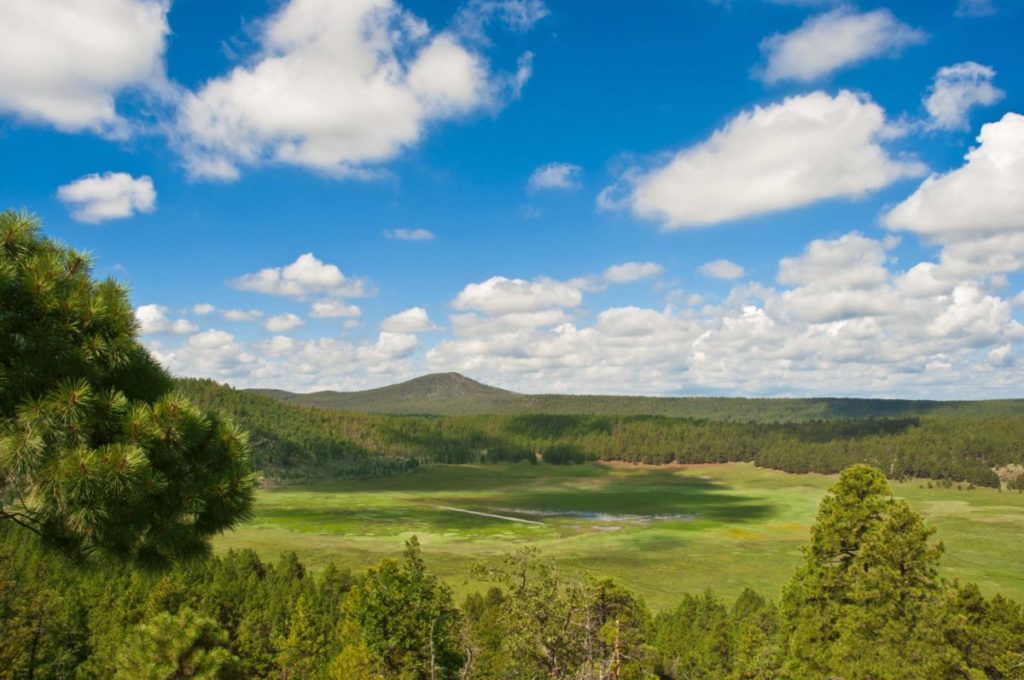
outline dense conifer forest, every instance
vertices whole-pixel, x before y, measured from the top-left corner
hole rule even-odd
[[[474,581],[477,591],[460,603],[424,564],[415,538],[407,542],[404,555],[356,575],[330,566],[311,574],[293,553],[267,564],[250,552],[233,552],[154,571],[101,562],[77,563],[44,548],[29,533],[0,524],[0,678],[335,678],[341,680],[396,678],[565,679],[804,678],[1024,678],[1024,615],[1019,604],[1000,597],[986,598],[975,585],[941,581],[935,571],[943,550],[920,519],[903,501],[893,500],[884,476],[870,466],[848,468],[823,502],[801,565],[781,593],[746,592],[730,603],[710,592],[684,598],[666,611],[652,613],[638,597],[612,581],[576,577],[528,549],[479,566]]]
[[[254,463],[272,482],[330,475],[354,475],[402,472],[419,463],[512,462],[578,463],[587,460],[622,461],[652,464],[751,461],[761,466],[791,472],[835,473],[854,463],[871,463],[893,477],[921,477],[993,487],[1001,485],[996,469],[1024,464],[1024,417],[966,416],[813,420],[795,423],[767,423],[647,416],[520,415],[451,416],[441,417],[361,414],[287,404],[250,392],[237,390],[206,380],[178,380],[178,388],[199,406],[226,414],[249,432]],[[1019,486],[1019,477],[1009,482]]]

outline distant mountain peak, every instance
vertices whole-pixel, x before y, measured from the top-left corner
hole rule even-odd
[[[426,397],[435,398],[459,398],[476,395],[485,395],[490,396],[515,394],[509,391],[487,385],[456,372],[445,372],[425,375],[408,381],[366,392],[377,392],[385,390],[393,393],[397,397],[403,399],[413,399]]]

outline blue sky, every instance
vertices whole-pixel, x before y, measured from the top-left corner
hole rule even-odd
[[[645,3],[475,0],[465,2],[109,0],[15,0],[0,7],[0,205],[34,211],[49,235],[94,254],[97,274],[129,283],[146,345],[172,371],[249,387],[364,389],[435,371],[453,371],[522,391],[647,394],[833,395],[944,398],[1020,397],[1024,248],[1024,75],[1018,41],[1024,6],[1016,1],[873,2],[652,0]]]

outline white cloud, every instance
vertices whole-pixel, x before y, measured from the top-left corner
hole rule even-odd
[[[385,332],[411,334],[433,330],[437,328],[429,318],[427,311],[422,307],[414,307],[393,315],[384,320],[381,324],[381,330]]]
[[[824,280],[831,287],[871,288],[883,283],[889,274],[885,268],[885,251],[896,245],[896,241],[881,242],[868,238],[857,232],[852,232],[837,239],[812,241],[801,256],[782,258],[779,263],[778,282],[785,284],[800,286],[815,286]]]
[[[137,213],[149,213],[155,211],[156,201],[156,193],[151,178],[147,176],[135,178],[126,173],[116,172],[106,172],[102,174],[96,173],[84,176],[58,188],[57,197],[71,209],[73,218],[78,221],[95,224],[108,220],[130,217]]]
[[[891,157],[880,142],[894,134],[882,108],[863,95],[843,90],[833,97],[821,91],[788,98],[779,103],[742,112],[704,142],[676,153],[668,163],[647,171],[635,167],[625,172],[619,183],[606,188],[599,197],[598,206],[607,209],[627,207],[638,217],[662,221],[665,229],[697,227],[798,207],[829,198],[856,198],[906,177],[919,176],[927,170],[920,162]]]
[[[885,315],[899,310],[889,285],[890,273],[885,266],[887,251],[896,245],[897,240],[877,241],[853,232],[837,239],[812,241],[801,256],[783,258],[779,264],[778,282],[793,287],[782,294],[777,306],[793,318],[814,323],[834,322],[853,318]]]
[[[629,262],[618,265],[615,265],[608,268],[603,272],[602,277],[605,281],[615,284],[632,282],[644,279],[655,277],[663,273],[664,269],[661,265],[653,262]]]
[[[162,57],[169,29],[166,17],[170,4],[169,0],[94,0],[90,2],[71,2],[67,0],[6,0],[0,4],[0,24],[3,28],[3,38],[0,42],[0,111],[13,114],[22,121],[48,124],[67,132],[87,130],[109,135],[124,135],[128,125],[116,112],[115,99],[118,94],[129,88],[163,89],[165,85]]]
[[[726,259],[719,259],[702,264],[698,269],[699,273],[707,277],[723,280],[731,280],[739,278],[743,276],[745,272],[743,267]]]
[[[325,389],[363,389],[413,377],[410,356],[419,343],[414,335],[381,333],[374,342],[353,343],[335,338],[320,338],[304,341],[281,335],[253,342],[240,341],[230,334],[219,330],[211,330],[190,337],[184,342],[172,347],[156,341],[148,343],[148,348],[161,363],[177,375],[209,377],[243,387],[269,386],[302,391]]]
[[[135,311],[135,318],[143,335],[168,333],[175,334],[185,334],[192,333],[198,330],[198,326],[193,322],[184,318],[172,319],[168,316],[169,308],[162,305],[149,304],[139,306]]]
[[[915,286],[948,289],[965,280],[981,282],[993,289],[1004,287],[1006,274],[1024,269],[1024,193],[1019,188],[1024,185],[1024,116],[1009,112],[1000,121],[982,126],[978,139],[979,145],[967,152],[965,165],[946,173],[934,175],[925,180],[912,195],[883,215],[882,221],[889,229],[913,232],[927,242],[942,246],[938,263],[915,273]]]
[[[969,130],[968,112],[976,105],[989,106],[1001,100],[1005,93],[993,85],[992,81],[996,74],[992,68],[973,62],[963,62],[950,66],[941,68],[936,74],[930,93],[924,100],[924,104],[931,118],[930,127],[945,130]]]
[[[544,277],[538,278],[532,281],[495,276],[483,282],[468,284],[458,295],[452,303],[453,308],[461,310],[479,310],[491,315],[542,311],[549,308],[570,308],[579,306],[582,302],[583,296],[579,286]]]
[[[417,241],[433,240],[435,236],[431,231],[421,228],[411,229],[413,230],[399,228],[397,229],[385,229],[384,234],[386,239]]]
[[[227,332],[215,329],[211,329],[192,336],[188,339],[187,344],[192,347],[205,350],[220,349],[232,344],[234,340],[234,336]]]
[[[551,163],[534,170],[528,181],[528,190],[533,191],[548,189],[574,189],[580,187],[579,175],[583,169],[578,165],[567,163]]]
[[[459,35],[473,41],[486,43],[488,40],[485,33],[486,25],[497,20],[510,30],[521,33],[530,30],[536,23],[551,14],[542,0],[470,0],[462,8],[453,21],[454,31]]]
[[[996,13],[996,8],[991,0],[960,0],[955,12],[955,16],[972,18],[985,17]]]
[[[906,47],[923,43],[928,38],[925,33],[900,22],[886,8],[859,14],[849,7],[840,7],[829,12],[811,17],[796,29],[788,33],[771,35],[762,41],[761,48],[767,61],[758,74],[766,83],[774,83],[782,80],[813,81],[842,68],[868,59],[897,54]]]
[[[281,335],[243,343],[224,331],[209,330],[182,341],[166,338],[146,341],[155,356],[175,373],[207,376],[245,386],[261,385],[301,390],[366,388],[401,380],[430,371],[458,370],[493,384],[528,392],[623,393],[657,394],[706,392],[735,394],[840,395],[947,398],[1012,396],[1024,389],[1024,372],[1016,359],[1024,329],[1014,318],[1014,305],[1022,304],[1016,289],[1002,296],[996,291],[1007,289],[1005,277],[971,278],[950,267],[945,250],[939,260],[897,265],[892,253],[899,240],[892,236],[878,239],[854,231],[836,238],[811,241],[802,252],[780,259],[775,283],[741,282],[723,300],[654,309],[631,305],[570,314],[586,290],[579,278],[565,283],[551,279],[512,280],[512,286],[470,284],[469,308],[450,315],[450,334],[422,349],[415,330],[431,324],[425,310],[406,310],[386,321],[377,337],[357,342],[328,337],[300,340]],[[576,293],[555,294],[560,285]],[[952,245],[972,245],[969,239]]]
[[[983,125],[977,140],[979,145],[968,152],[964,166],[947,173],[933,175],[925,180],[915,192],[883,216],[883,223],[891,229],[912,231],[928,239],[945,243],[998,235],[1015,237],[1024,228],[1024,116],[1008,112],[1000,121]]]
[[[898,242],[893,238],[875,240],[855,232],[836,239],[813,241],[802,254],[780,260],[778,287],[739,284],[722,304],[680,310],[615,307],[601,311],[588,326],[566,318],[547,324],[507,324],[474,315],[452,316],[453,336],[426,351],[428,370],[462,370],[487,381],[527,392],[646,393],[721,391],[733,394],[829,394],[948,397],[1010,395],[1024,386],[1024,373],[1012,371],[1017,344],[1024,338],[1024,328],[1012,318],[1011,303],[969,280],[934,288],[907,284],[909,278],[919,279],[930,263],[920,263],[907,271],[892,270],[888,253]]]
[[[483,55],[462,44],[454,33],[432,33],[426,23],[390,0],[291,0],[263,24],[259,54],[248,63],[206,83],[198,92],[186,95],[177,120],[186,167],[193,176],[220,179],[237,178],[241,167],[273,163],[301,166],[337,176],[366,177],[374,168],[419,142],[430,123],[457,118],[475,111],[497,108],[516,93],[529,73],[529,61],[520,61],[516,74],[494,74]]]
[[[226,320],[243,322],[259,320],[258,319],[263,317],[264,313],[260,310],[256,309],[247,310],[237,309],[231,309],[229,310],[225,310],[222,315]]]
[[[315,318],[336,318],[340,317],[355,318],[361,316],[362,311],[358,306],[339,300],[325,300],[314,302],[311,307],[311,316]]]
[[[372,345],[363,345],[356,350],[356,355],[359,360],[375,363],[408,357],[418,345],[418,338],[413,334],[386,332],[381,332],[376,343]]]
[[[266,341],[260,346],[271,356],[279,356],[286,353],[294,351],[297,343],[293,338],[281,335],[277,335]]]
[[[212,304],[206,303],[198,303],[193,306],[192,310],[194,314],[201,315],[208,315],[214,312],[215,308]]]
[[[456,335],[463,337],[482,336],[519,330],[556,326],[568,322],[570,317],[561,309],[545,309],[540,311],[528,312],[516,312],[504,314],[497,316],[487,316],[474,313],[454,314],[449,317],[453,330]]]
[[[283,313],[270,317],[264,324],[264,328],[270,331],[279,333],[289,331],[304,325],[303,319],[292,313]]]
[[[296,261],[284,267],[272,267],[263,269],[256,273],[243,275],[229,282],[231,286],[237,289],[288,297],[302,298],[317,294],[322,294],[343,297],[360,297],[367,294],[365,281],[346,277],[336,265],[324,263],[310,252],[297,257]]]

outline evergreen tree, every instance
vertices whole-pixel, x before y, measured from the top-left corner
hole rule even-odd
[[[250,469],[245,436],[222,418],[202,413],[181,396],[171,392],[172,381],[136,340],[137,328],[125,288],[112,280],[92,281],[89,257],[41,236],[37,219],[9,211],[0,213],[0,521],[28,529],[49,542],[79,555],[98,550],[118,557],[160,562],[207,552],[209,537],[233,525],[249,511],[255,479]]]
[[[353,665],[373,674],[378,667],[385,675],[412,679],[437,680],[444,678],[456,678],[463,663],[463,657],[459,642],[460,615],[452,600],[450,589],[426,571],[417,540],[414,536],[407,542],[403,562],[385,560],[367,571],[363,581],[350,592],[344,607],[344,615],[353,625],[342,625],[344,650],[334,664],[335,670]]]
[[[903,501],[893,499],[884,475],[878,469],[858,464],[844,471],[820,506],[809,546],[804,549],[805,560],[783,594],[783,616],[789,638],[787,672],[795,676],[885,679],[956,676],[964,670],[957,650],[941,637],[941,584],[936,573],[942,547],[928,542],[933,531],[925,527],[922,519]]]
[[[117,671],[113,676],[114,680],[181,680],[193,678],[197,680],[240,680],[244,677],[238,659],[229,652],[227,635],[216,623],[187,608],[174,615],[164,612],[157,615],[126,635],[117,656]]]

